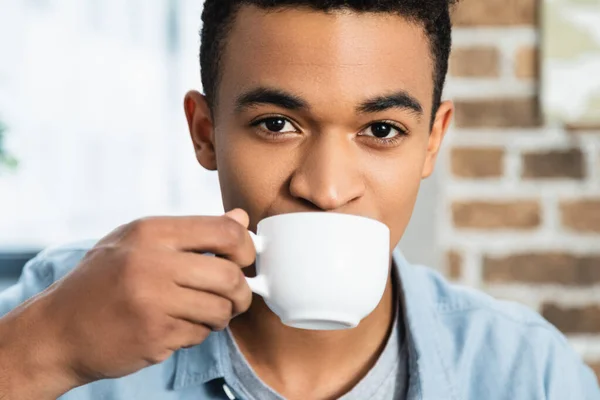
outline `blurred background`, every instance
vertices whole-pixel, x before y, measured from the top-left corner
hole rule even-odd
[[[168,214],[218,214],[222,209],[216,176],[199,168],[193,153],[182,108],[184,94],[187,90],[200,88],[198,54],[201,1],[173,0],[148,1],[134,0],[22,0],[0,2],[0,120],[3,125],[3,149],[9,162],[0,167],[0,249],[6,258],[21,258],[50,245],[103,236],[118,225],[145,215]]]
[[[400,245],[409,260],[436,268],[461,285],[480,288],[496,297],[518,301],[536,310],[567,334],[575,349],[600,373],[600,73],[600,0],[462,0],[454,13],[454,47],[445,97],[454,100],[458,111],[434,176],[424,182],[412,222]],[[17,279],[23,264],[45,246],[103,236],[118,225],[146,215],[169,214],[219,214],[222,210],[216,174],[205,171],[196,163],[182,110],[182,99],[187,89],[200,89],[198,54],[201,0],[0,0],[0,291]]]

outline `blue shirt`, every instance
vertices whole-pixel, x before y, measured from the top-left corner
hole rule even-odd
[[[396,251],[394,258],[402,285],[409,370],[408,399],[439,400],[551,399],[560,400],[600,399],[600,389],[593,373],[574,352],[563,335],[535,312],[514,303],[496,300],[480,292],[450,284],[439,274],[428,268],[409,264],[400,253]],[[229,360],[225,332],[214,332],[200,345],[175,352],[167,361],[120,379],[99,381],[73,390],[62,397],[63,400],[172,400],[229,399],[227,392],[239,393],[239,386]],[[27,265],[18,283],[0,294],[0,317],[30,297],[42,291],[74,268],[94,243],[83,243],[44,251]]]

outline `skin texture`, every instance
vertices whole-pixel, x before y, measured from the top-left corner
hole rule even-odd
[[[447,101],[438,111],[431,131],[433,72],[427,40],[421,28],[397,16],[343,12],[325,13],[297,9],[269,13],[253,7],[245,7],[239,13],[224,51],[222,80],[212,114],[204,97],[197,92],[187,93],[185,107],[198,160],[207,169],[218,170],[225,209],[241,208],[249,212],[251,230],[262,218],[283,213],[303,211],[323,211],[362,215],[384,222],[391,230],[391,250],[397,245],[411,217],[421,180],[432,173],[439,148],[454,109]],[[231,327],[242,350],[260,377],[273,388],[290,398],[335,397],[350,389],[373,365],[387,336],[393,312],[392,287],[390,281],[378,308],[354,330],[337,332],[307,332],[290,329],[282,325],[259,298],[254,300],[249,312],[233,321]],[[258,88],[273,89],[301,99],[306,106],[295,110],[282,104],[261,103],[238,107],[238,99]],[[423,113],[403,107],[395,107],[377,112],[358,112],[357,108],[366,100],[403,91],[419,103]],[[369,125],[380,121],[389,122],[409,132],[395,141],[377,141]],[[252,126],[254,121],[273,116],[286,118],[284,133],[272,134],[267,125]]]
[[[0,399],[53,399],[73,388],[103,378],[118,378],[167,359],[179,348],[200,344],[213,331],[230,327],[247,359],[264,381],[289,399],[336,398],[351,389],[374,364],[390,331],[395,302],[390,278],[379,306],[356,329],[333,332],[302,331],[284,327],[258,296],[253,298],[243,275],[252,275],[255,253],[247,228],[254,230],[261,219],[273,215],[301,211],[322,211],[362,215],[382,221],[390,227],[392,249],[398,243],[410,219],[421,180],[431,174],[441,142],[454,110],[450,103],[444,103],[432,120],[433,71],[427,39],[419,27],[398,16],[347,12],[321,13],[303,9],[267,12],[247,6],[240,10],[225,50],[218,100],[211,109],[200,92],[189,92],[185,99],[185,110],[197,158],[203,167],[218,171],[227,215],[220,217],[165,217],[145,218],[120,227],[101,240],[65,278],[0,319]],[[281,124],[261,120],[276,115]],[[215,253],[221,257],[205,256],[203,252]],[[384,130],[383,140],[373,137]]]

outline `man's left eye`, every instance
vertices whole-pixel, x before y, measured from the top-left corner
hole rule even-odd
[[[403,130],[389,123],[379,122],[371,125],[363,131],[362,136],[372,136],[381,139],[389,139],[406,133]]]
[[[258,127],[259,126],[267,131],[274,133],[288,133],[297,131],[293,124],[285,118],[277,117],[268,118],[263,120],[258,123]]]

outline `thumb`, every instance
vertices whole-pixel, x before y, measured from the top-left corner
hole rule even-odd
[[[249,217],[247,213],[243,210],[238,208],[232,210],[225,213],[225,216],[230,218],[234,220],[246,228],[248,228],[249,222]]]

